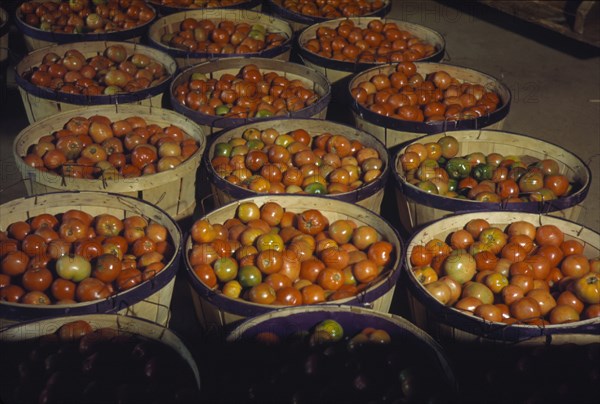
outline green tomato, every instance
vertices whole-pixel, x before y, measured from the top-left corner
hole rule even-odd
[[[215,144],[214,152],[214,156],[221,156],[230,157],[232,149],[232,146],[228,143],[222,142]]]
[[[321,183],[317,182],[315,182],[308,184],[304,189],[304,191],[310,194],[327,194],[327,190],[325,186]]]
[[[262,109],[264,110],[260,110],[256,113],[255,117],[259,118],[263,118],[270,117],[273,115],[271,111],[266,110]]]
[[[473,168],[472,172],[472,176],[479,182],[485,180],[489,180],[493,177],[494,168],[492,165],[485,163],[480,163],[482,164],[478,164]]]
[[[237,278],[243,288],[249,288],[257,285],[262,282],[262,274],[259,268],[253,265],[247,265],[240,268],[238,272]]]
[[[332,341],[338,341],[343,338],[344,332],[343,327],[336,321],[331,319],[327,319],[316,325],[315,329],[315,333],[320,332],[324,332],[330,335]]]
[[[79,282],[91,276],[92,268],[90,262],[81,255],[73,254],[71,255],[62,255],[56,262],[56,271],[59,276],[64,279],[70,280],[74,282]]]
[[[230,112],[230,107],[226,105],[220,105],[216,107],[215,112],[216,115],[221,116],[225,115]]]
[[[471,165],[469,161],[463,158],[457,157],[459,158],[454,158],[450,159],[447,163],[445,168],[448,173],[449,177],[455,179],[460,179],[468,177],[470,173],[471,169]]]
[[[225,282],[230,281],[236,279],[238,272],[238,266],[237,261],[229,257],[224,257],[216,260],[213,264],[213,269],[217,277],[220,282]]]

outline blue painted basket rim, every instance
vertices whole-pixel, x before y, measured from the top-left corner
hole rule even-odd
[[[207,287],[194,273],[186,250],[183,254],[187,275],[193,289],[203,298],[223,311],[246,317],[252,317],[285,307],[276,305],[259,304],[239,299],[229,298],[211,288]],[[401,251],[396,252],[399,256],[397,260],[398,266],[390,269],[383,278],[377,281],[380,285],[370,287],[350,298],[304,306],[333,305],[343,304],[353,306],[365,306],[387,293],[395,286],[402,269],[402,260],[405,254],[404,244],[396,228],[380,215],[360,206],[353,205],[364,211],[364,215],[373,215],[385,223],[394,235]],[[233,202],[222,207],[220,209],[236,205],[246,200],[253,201],[253,197]],[[282,194],[275,197],[286,199],[297,199],[299,196]],[[183,249],[186,249],[191,239],[190,232],[186,233]],[[325,199],[321,196],[309,195],[302,195],[301,198],[310,198]],[[207,219],[210,213],[202,217]]]
[[[347,95],[353,101],[349,102],[354,113],[369,122],[385,128],[394,130],[426,134],[434,134],[449,131],[473,129],[483,129],[505,118],[508,114],[510,110],[512,95],[511,90],[499,80],[494,77],[475,69],[468,67],[459,65],[444,63],[437,64],[441,70],[445,65],[472,71],[489,78],[491,82],[495,82],[507,95],[507,100],[502,100],[503,104],[493,112],[474,119],[450,120],[426,122],[420,122],[410,121],[393,118],[378,114],[359,104],[350,94],[353,82],[363,74],[380,69],[390,68],[397,65],[397,63],[383,64],[361,72],[353,78],[346,89]],[[417,74],[419,64],[425,64],[434,65],[434,63],[417,61]]]
[[[167,15],[172,14],[183,11],[191,11],[207,9],[214,9],[212,8],[193,8],[185,7],[167,6],[161,4],[155,0],[148,0],[147,3],[151,4],[162,15]],[[221,6],[217,8],[221,9],[251,9],[258,6],[262,4],[262,0],[246,0],[241,3],[231,5],[227,6]]]
[[[300,38],[306,30],[315,26],[309,26],[302,31],[296,40],[298,52],[304,59],[317,65],[340,71],[355,73],[359,73],[366,70],[381,65],[388,64],[391,62],[357,62],[341,61],[330,58],[323,57],[308,50],[300,44]],[[382,17],[381,19],[384,23],[387,21],[394,22],[394,21],[423,28],[438,36],[441,41],[441,45],[440,49],[436,49],[435,53],[422,59],[416,60],[419,62],[439,62],[444,58],[446,44],[445,39],[442,34],[428,27],[421,25],[393,19],[389,19]],[[360,17],[340,18],[332,20],[326,20],[326,22],[367,19],[376,19],[378,18]]]
[[[418,301],[425,306],[428,312],[433,314],[437,319],[446,325],[478,336],[482,338],[512,342],[520,342],[539,337],[546,337],[550,343],[553,334],[585,334],[600,335],[600,318],[594,318],[571,323],[542,326],[518,324],[508,324],[487,321],[473,315],[466,314],[457,309],[446,306],[437,301],[416,279],[412,274],[410,260],[408,253],[411,245],[422,244],[419,234],[427,228],[445,219],[441,219],[415,230],[407,242],[403,262],[402,271],[409,290]],[[478,211],[474,212],[462,212],[447,217],[457,218],[470,213],[477,213],[485,217],[486,213],[496,214],[498,211]],[[586,226],[564,218],[552,217],[557,220],[570,223],[592,231]],[[528,215],[535,215],[530,213],[524,213]]]
[[[302,24],[311,25],[330,20],[328,18],[317,16],[309,16],[290,11],[284,7],[279,5],[272,0],[265,0],[265,5],[269,8],[271,8],[274,14],[286,19]],[[385,4],[383,7],[370,13],[360,16],[365,17],[377,16],[382,17],[388,14],[391,10],[393,0],[384,0]]]
[[[191,76],[197,70],[213,63],[218,70],[219,66],[219,60],[201,62],[185,69],[172,79],[169,91],[170,98],[173,109],[200,124],[209,126],[214,128],[227,129],[251,123],[279,118],[283,116],[276,116],[260,118],[255,117],[241,118],[226,117],[203,114],[179,103],[174,95],[176,87]],[[312,74],[316,75],[325,85],[325,93],[314,103],[298,111],[288,113],[282,118],[310,118],[325,109],[331,100],[332,96],[332,91],[330,82],[323,74],[309,67],[290,62],[273,59],[238,57],[233,57],[221,61],[224,62],[247,61],[246,63],[258,63],[267,60],[271,63],[280,64],[283,72],[285,65],[295,65],[310,70]],[[262,70],[276,70],[275,67],[258,67]]]
[[[313,121],[321,121],[344,127],[369,136],[371,140],[380,146],[378,152],[385,152],[387,160],[382,175],[372,182],[364,185],[352,191],[336,194],[323,194],[322,197],[353,203],[363,200],[375,194],[384,188],[390,175],[391,169],[390,157],[385,146],[381,141],[369,133],[349,125],[315,118],[295,118],[277,117],[269,121],[282,121],[298,119]],[[254,197],[268,194],[255,192],[231,183],[217,175],[210,161],[212,158],[211,153],[219,139],[228,134],[229,131],[246,125],[243,125],[223,130],[210,138],[210,145],[207,146],[207,158],[202,159],[209,174],[210,180],[219,190],[228,194],[238,199]]]
[[[590,189],[592,180],[592,172],[588,165],[579,157],[563,147],[551,142],[528,135],[501,130],[482,129],[486,132],[501,134],[508,134],[547,143],[564,150],[577,159],[589,177],[587,183],[582,185],[581,189],[566,197],[561,197],[553,200],[538,202],[515,202],[511,203],[503,202],[484,202],[446,197],[441,195],[430,194],[407,182],[400,175],[396,163],[405,148],[410,144],[420,142],[428,137],[428,135],[418,138],[408,143],[404,143],[402,148],[396,151],[393,157],[393,174],[397,186],[406,197],[416,201],[421,205],[464,213],[478,211],[506,211],[530,213],[544,214],[566,209],[574,206],[584,201]]]
[[[149,27],[157,18],[157,12],[154,7],[147,2],[146,5],[153,10],[155,15],[152,19],[140,25],[130,29],[113,31],[102,33],[64,33],[41,30],[28,24],[23,20],[21,11],[17,8],[15,15],[15,23],[24,35],[37,39],[61,44],[86,41],[116,41],[130,39],[143,36],[147,31]]]
[[[1,317],[13,321],[41,319],[58,316],[92,314],[98,313],[103,314],[115,313],[137,303],[158,292],[176,276],[181,261],[183,246],[183,234],[180,227],[175,220],[159,207],[139,199],[111,192],[80,191],[62,191],[43,194],[47,195],[57,195],[98,194],[111,196],[126,200],[133,206],[140,203],[151,206],[162,214],[165,220],[171,221],[170,225],[175,227],[181,236],[179,245],[174,245],[176,251],[169,264],[155,276],[130,289],[118,293],[105,299],[68,305],[53,305],[45,306],[16,303],[0,302]],[[38,198],[39,194],[21,198],[25,200]]]

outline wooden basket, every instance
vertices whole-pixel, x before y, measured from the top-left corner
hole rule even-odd
[[[16,303],[0,302],[0,328],[19,322],[56,317],[100,313],[117,313],[145,319],[164,325],[168,324],[170,316],[170,305],[176,274],[180,261],[182,237],[181,231],[175,221],[160,209],[146,202],[121,195],[97,192],[58,192],[16,199],[0,206],[0,229],[4,230],[13,222],[26,220],[42,213],[59,214],[71,209],[81,209],[94,216],[105,213],[111,214],[121,219],[131,215],[139,215],[165,226],[169,232],[174,248],[172,258],[156,276],[128,290],[116,294],[104,300],[61,305],[50,305],[46,306]]]
[[[155,205],[177,220],[191,215],[196,205],[196,176],[206,144],[206,140],[202,129],[192,121],[181,115],[165,109],[136,105],[126,105],[118,106],[106,105],[93,108],[80,108],[48,117],[27,127],[18,134],[13,143],[13,154],[29,195],[35,195],[49,192],[77,190],[82,191],[100,191],[117,193],[134,197]],[[79,116],[89,117],[97,114],[104,115],[113,121],[124,119],[131,116],[141,116],[150,124],[156,124],[163,127],[173,124],[178,126],[199,143],[199,149],[183,163],[171,170],[150,175],[133,178],[121,178],[107,181],[66,177],[48,172],[44,172],[27,165],[23,160],[30,146],[36,144],[40,138],[62,128],[71,118]]]
[[[251,201],[260,206],[267,202],[276,202],[287,210],[298,213],[310,209],[317,209],[329,219],[330,223],[339,219],[350,219],[356,222],[358,226],[367,225],[374,227],[384,239],[393,244],[395,260],[388,271],[384,273],[382,277],[358,295],[353,297],[324,303],[318,305],[343,304],[367,307],[380,312],[388,312],[391,305],[398,275],[400,271],[400,259],[403,255],[402,242],[396,230],[380,216],[360,206],[326,198],[311,196],[279,195],[275,196],[260,196],[231,203],[212,212],[203,218],[212,223],[222,223],[229,218],[233,218],[239,204],[245,201]],[[192,290],[192,296],[198,319],[204,329],[221,329],[247,317],[251,317],[276,310],[282,306],[259,304],[239,299],[233,299],[225,296],[219,291],[209,288],[195,276],[189,261],[188,254],[192,247],[192,240],[189,236],[185,245],[185,263]]]
[[[405,274],[408,278],[409,306],[413,323],[426,331],[439,341],[444,340],[452,342],[501,343],[518,343],[535,345],[571,343],[586,344],[598,341],[600,330],[600,317],[561,325],[550,325],[543,327],[532,325],[515,324],[511,325],[486,321],[473,315],[466,314],[457,309],[442,305],[420,284],[413,274],[412,267],[408,258],[416,245],[422,245],[435,238],[445,240],[448,234],[462,228],[470,220],[480,218],[487,220],[491,225],[503,229],[514,221],[526,221],[535,225],[555,225],[565,233],[565,239],[576,239],[584,245],[584,254],[588,257],[598,257],[600,253],[600,235],[586,227],[564,219],[530,213],[483,211],[479,212],[456,215],[441,219],[414,233],[408,244],[403,265]]]
[[[25,44],[28,51],[29,52],[52,45],[92,41],[126,41],[135,43],[139,43],[146,34],[150,26],[155,18],[134,28],[123,30],[101,33],[65,33],[46,31],[27,24],[23,19],[23,13],[17,8],[15,22],[17,26],[23,34]],[[154,9],[151,5],[150,8]]]
[[[399,316],[358,307],[339,305],[327,305],[329,306],[305,307],[295,307],[282,309],[271,312],[246,320],[234,329],[227,337],[228,342],[253,340],[260,332],[271,332],[283,339],[308,332],[319,323],[326,320],[333,320],[338,322],[343,328],[345,335],[355,335],[368,327],[385,330],[391,337],[393,341],[412,344],[422,355],[423,360],[429,365],[433,375],[439,374],[446,385],[436,386],[441,390],[446,389],[451,393],[456,391],[456,380],[442,347],[429,335],[408,321]]]
[[[65,317],[59,317],[15,325],[5,329],[0,329],[0,343],[15,342],[37,338],[54,333],[63,325],[73,321],[87,321],[94,330],[102,328],[114,329],[119,332],[137,335],[165,344],[176,351],[186,362],[190,367],[193,373],[197,388],[200,389],[200,380],[199,371],[193,356],[178,336],[169,329],[155,323],[141,319],[114,314],[89,314]]]
[[[322,27],[336,29],[341,22],[348,20],[352,21],[357,28],[365,29],[371,21],[378,20],[384,23],[395,23],[401,29],[407,31],[421,39],[425,42],[435,46],[436,52],[430,56],[421,60],[425,62],[439,62],[444,57],[445,49],[445,41],[442,35],[434,30],[424,26],[394,19],[374,17],[353,17],[330,20],[309,26],[301,32],[298,38],[298,52],[302,59],[304,64],[324,74],[333,84],[344,78],[381,64],[382,63],[353,62],[336,60],[318,55],[306,49],[305,46],[308,41],[316,38],[318,29]]]
[[[87,106],[94,106],[110,104],[126,104],[130,103],[158,107],[162,106],[162,97],[177,69],[176,61],[165,53],[147,46],[126,42],[95,41],[97,42],[82,42],[71,44],[57,45],[36,50],[30,53],[19,62],[15,69],[15,79],[18,85],[28,119],[32,123],[60,112]],[[62,56],[68,49],[77,49],[87,58],[97,55],[102,54],[107,47],[118,44],[125,47],[127,54],[140,53],[146,55],[163,64],[168,76],[166,80],[155,86],[135,92],[112,95],[87,96],[79,94],[70,94],[54,91],[50,89],[36,86],[23,78],[23,74],[31,68],[40,65],[45,54],[51,51]]]
[[[277,16],[289,22],[295,32],[298,33],[309,26],[323,22],[329,19],[322,17],[305,15],[291,11],[279,4],[273,0],[265,0],[263,8],[270,14]],[[362,17],[385,17],[391,10],[392,4],[392,0],[384,0],[385,5],[380,9],[365,15]]]
[[[172,106],[177,111],[190,118],[200,125],[208,136],[221,130],[253,122],[273,119],[278,117],[260,118],[239,118],[223,117],[204,114],[187,107],[179,103],[174,94],[178,85],[187,83],[193,73],[204,73],[210,78],[218,78],[227,73],[236,75],[242,67],[248,64],[255,64],[262,72],[267,71],[275,72],[291,80],[297,79],[303,82],[305,86],[311,89],[320,97],[315,103],[298,111],[289,114],[288,117],[297,118],[318,118],[325,119],[328,105],[331,99],[331,87],[328,80],[320,73],[303,65],[277,60],[272,60],[260,58],[249,58],[237,57],[220,60],[205,62],[191,67],[183,71],[172,81],[170,93]]]
[[[227,142],[233,138],[239,138],[246,129],[251,128],[262,130],[269,128],[274,128],[280,133],[284,133],[298,129],[305,129],[313,138],[325,132],[333,134],[341,134],[351,139],[357,139],[367,147],[371,147],[377,150],[384,163],[384,168],[380,177],[376,180],[354,191],[339,194],[321,195],[329,198],[357,204],[379,214],[385,186],[389,172],[389,167],[387,151],[381,142],[369,134],[346,125],[322,120],[310,119],[279,119],[244,125],[224,131],[215,137],[210,146],[207,157],[204,161],[209,175],[215,207],[219,207],[236,200],[258,196],[261,194],[233,184],[218,175],[210,162],[214,153],[215,145],[220,142]]]
[[[10,29],[9,16],[7,12],[2,8],[0,8],[0,64],[4,63],[8,59],[9,41],[9,33]]]
[[[390,148],[399,144],[412,141],[421,136],[449,131],[473,129],[502,129],[510,108],[511,98],[510,90],[498,80],[488,75],[469,68],[447,64],[423,62],[415,62],[417,72],[424,76],[437,71],[443,70],[461,82],[483,85],[488,91],[493,91],[498,94],[501,104],[494,112],[477,118],[452,121],[421,122],[407,121],[384,116],[371,111],[352,99],[351,105],[356,124],[360,128],[374,135]],[[362,72],[352,78],[348,87],[348,92],[361,82],[370,80],[374,76],[382,73],[387,75],[394,72],[397,64],[388,64],[372,68]]]
[[[154,47],[163,51],[174,57],[179,68],[186,68],[205,61],[233,57],[258,57],[288,61],[291,51],[293,33],[289,24],[283,20],[254,11],[233,9],[202,9],[200,10],[179,12],[159,19],[150,27],[148,34],[149,43]],[[279,33],[288,38],[284,43],[276,47],[258,52],[241,54],[237,53],[229,54],[218,54],[199,52],[188,52],[184,50],[172,47],[161,42],[161,38],[163,34],[178,32],[181,22],[187,18],[193,18],[199,20],[207,19],[216,22],[227,20],[237,23],[262,24],[266,29],[267,33]]]
[[[148,3],[156,9],[159,13],[159,15],[164,16],[184,11],[194,11],[206,8],[194,7],[182,7],[163,5],[160,0],[148,0]],[[243,0],[239,3],[235,4],[226,6],[221,6],[217,8],[221,9],[245,9],[249,10],[260,11],[262,3],[262,0]]]
[[[561,147],[532,137],[509,132],[489,130],[454,131],[450,134],[459,141],[458,156],[476,152],[487,154],[494,152],[504,155],[525,155],[540,159],[552,158],[558,162],[561,174],[566,175],[571,183],[575,183],[575,191],[571,195],[554,200],[539,202],[495,203],[453,198],[428,193],[406,182],[400,161],[400,157],[408,145],[398,151],[394,157],[393,168],[397,186],[396,195],[400,219],[404,228],[410,232],[419,227],[456,212],[466,212],[484,210],[494,210],[549,214],[576,221],[581,211],[581,204],[587,195],[591,184],[591,170],[580,158]],[[435,142],[446,134],[438,134],[424,136],[411,143]]]

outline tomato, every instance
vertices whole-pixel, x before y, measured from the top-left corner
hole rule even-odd
[[[80,220],[75,218],[71,219],[63,219],[59,229],[59,234],[62,239],[70,243],[80,240],[82,240],[86,238],[89,226]]]
[[[590,272],[589,261],[585,255],[581,254],[573,254],[565,257],[562,262],[560,266],[562,273],[566,276],[570,276],[579,278]]]
[[[36,268],[30,269],[24,272],[22,276],[21,282],[24,288],[28,291],[44,291],[49,288],[52,282],[53,278],[52,273],[46,268]]]
[[[577,297],[582,301],[588,304],[596,304],[600,303],[600,275],[595,273],[589,273],[585,275],[574,281],[573,290]]]
[[[283,219],[284,210],[282,206],[275,202],[267,202],[260,207],[260,218],[266,222],[271,226],[276,226],[280,224],[282,217]]]
[[[328,228],[328,232],[329,236],[339,244],[343,244],[347,243],[351,241],[352,235],[354,228],[352,221],[343,219],[334,221],[330,224]]]
[[[315,235],[321,232],[325,229],[328,224],[327,218],[319,211],[315,209],[311,209],[303,212],[297,215],[297,229],[306,234]]]
[[[236,217],[240,219],[243,223],[247,223],[251,220],[256,219],[260,219],[261,215],[259,207],[253,202],[243,202],[237,207]]]
[[[262,304],[272,304],[276,299],[276,293],[274,289],[269,284],[265,283],[261,283],[251,288],[248,294],[249,300],[252,302]]]
[[[422,266],[429,265],[433,258],[433,254],[426,246],[420,245],[415,245],[412,249],[410,255],[410,261],[413,266]]]
[[[290,280],[295,281],[299,278],[301,267],[301,263],[296,253],[287,249],[282,252],[282,265],[279,273],[287,276]]]
[[[561,324],[579,321],[580,317],[579,313],[572,307],[567,305],[558,305],[550,311],[549,318],[550,324]]]
[[[536,235],[535,240],[540,246],[551,245],[560,247],[560,246],[564,240],[564,233],[557,227],[553,225],[543,225],[538,227]]]
[[[43,305],[50,305],[51,301],[49,297],[44,293],[40,291],[30,291],[21,297],[20,303],[26,304]]]
[[[553,296],[552,296],[548,290],[537,289],[533,289],[526,294],[526,296],[534,299],[538,304],[542,316],[546,316],[554,307],[556,307],[557,303]]]
[[[460,229],[452,232],[450,239],[450,245],[455,249],[466,249],[474,242],[474,238],[468,231],[463,229]]]
[[[143,278],[142,273],[139,269],[135,268],[127,268],[129,269],[124,269],[119,272],[115,280],[118,290],[122,291],[130,289],[136,286],[141,283]]]
[[[95,258],[102,254],[102,246],[99,241],[87,239],[88,240],[83,240],[76,242],[75,247],[74,253],[83,257],[87,260],[90,261]]]
[[[506,244],[508,238],[506,234],[500,229],[496,227],[490,227],[481,231],[477,240],[481,241],[490,246],[490,251],[494,253],[494,254],[498,254]]]
[[[368,249],[367,254],[368,258],[373,261],[379,266],[384,266],[388,265],[391,261],[394,247],[391,242],[385,241],[377,241],[370,245]]]
[[[456,254],[450,256],[444,261],[443,268],[444,273],[462,285],[473,278],[476,272],[476,262],[472,255],[465,252]]]
[[[122,262],[115,256],[111,254],[103,254],[96,259],[92,275],[102,281],[108,283],[114,281],[119,275],[122,269]]]
[[[494,301],[494,293],[485,285],[479,282],[468,282],[463,285],[461,297],[475,297],[484,304],[492,304]]]
[[[271,233],[267,233],[259,236],[256,240],[255,245],[259,252],[268,250],[272,250],[280,252],[284,249],[284,243],[282,238],[277,234]]]
[[[243,288],[248,288],[256,286],[262,282],[262,275],[261,271],[257,266],[251,265],[247,265],[241,267],[238,272],[237,279]]]
[[[89,277],[92,270],[90,262],[80,255],[74,254],[61,256],[56,262],[56,269],[57,275],[64,279],[71,280],[75,282],[79,282]]]
[[[216,239],[216,231],[214,228],[214,226],[204,219],[195,221],[191,228],[191,236],[194,241],[198,243],[210,243]]]
[[[322,287],[316,284],[312,284],[304,287],[300,290],[302,295],[302,299],[304,304],[314,304],[326,301],[325,300],[325,292]]]
[[[232,280],[236,278],[238,273],[238,266],[237,262],[233,259],[229,257],[224,257],[216,260],[213,264],[213,268],[217,277],[220,282],[226,282]]]
[[[95,229],[97,234],[101,236],[107,237],[118,236],[122,231],[124,226],[122,221],[113,215],[107,214],[102,214],[97,216],[95,220]]]
[[[0,288],[0,301],[2,301],[14,303],[19,302],[22,297],[26,293],[24,289],[20,286],[11,284],[4,287]]]
[[[276,303],[287,306],[297,306],[303,303],[302,299],[302,295],[299,290],[292,286],[283,287],[276,292]]]
[[[367,225],[363,225],[356,228],[353,233],[352,238],[352,243],[360,250],[364,250],[374,243],[378,241],[379,235],[376,230],[372,227]]]
[[[301,262],[301,267],[299,275],[300,279],[304,279],[309,281],[313,283],[317,280],[319,274],[325,267],[324,263],[316,258],[313,257],[308,259]]]
[[[112,295],[113,291],[112,287],[96,278],[90,278],[92,277],[84,279],[78,283],[75,291],[75,295],[77,299],[77,301],[82,302],[92,301],[107,298]]]
[[[5,274],[11,276],[16,276],[24,273],[30,260],[30,259],[26,254],[21,251],[11,251],[4,256],[0,264],[1,271]]]
[[[77,286],[74,282],[61,278],[55,278],[50,287],[51,294],[57,301],[66,300],[74,300],[75,296],[75,291]]]
[[[367,259],[355,263],[352,267],[352,272],[356,280],[361,283],[368,283],[372,281],[376,278],[379,273],[378,267],[376,263],[371,260]]]
[[[341,269],[327,267],[319,273],[317,280],[318,285],[322,287],[325,290],[329,290],[334,291],[340,288],[344,283],[344,276]]]
[[[447,283],[438,279],[437,281],[432,282],[425,285],[425,289],[430,293],[430,295],[443,305],[447,305],[451,301],[452,295],[452,291]]]

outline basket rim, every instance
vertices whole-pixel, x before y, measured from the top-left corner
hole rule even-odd
[[[354,83],[361,79],[362,76],[378,70],[385,72],[395,67],[399,63],[390,63],[378,65],[354,75],[346,87],[345,92],[351,101],[349,102],[356,120],[360,119],[387,129],[408,132],[413,132],[424,135],[429,134],[434,134],[449,131],[476,129],[485,129],[485,127],[500,121],[506,117],[510,110],[512,99],[512,93],[509,87],[500,80],[488,74],[476,69],[462,65],[446,63],[436,63],[420,61],[414,61],[417,68],[417,74],[420,66],[434,66],[439,70],[444,69],[445,66],[461,69],[468,72],[472,72],[485,78],[491,83],[495,83],[506,95],[506,100],[502,99],[503,103],[500,107],[491,113],[473,119],[451,120],[424,122],[417,122],[393,118],[378,114],[361,105],[352,97],[351,92]]]
[[[423,25],[397,19],[384,17],[371,17],[363,16],[361,17],[352,17],[340,18],[323,21],[313,25],[308,26],[302,30],[297,39],[296,43],[299,54],[306,60],[320,66],[325,66],[329,69],[333,69],[345,72],[358,73],[371,68],[390,63],[390,62],[377,63],[377,62],[341,61],[321,56],[310,51],[303,46],[305,42],[313,38],[305,38],[309,31],[325,24],[333,24],[349,20],[360,23],[376,20],[384,22],[393,22],[407,29],[415,28],[424,29],[437,38],[438,43],[434,43],[435,46],[440,45],[434,54],[416,61],[422,62],[439,62],[443,59],[446,49],[446,42],[444,36],[436,30]]]
[[[501,215],[507,212],[495,211],[479,211],[475,212],[465,212],[450,215],[418,229],[413,232],[407,241],[402,266],[403,277],[407,278],[408,288],[416,299],[435,315],[437,319],[447,326],[456,327],[462,331],[477,335],[478,337],[511,342],[521,342],[540,337],[550,337],[554,334],[600,334],[600,317],[582,320],[576,322],[564,324],[554,324],[543,326],[520,324],[507,324],[499,322],[491,322],[475,316],[464,313],[454,307],[446,306],[437,301],[418,281],[412,273],[409,254],[413,246],[423,244],[423,235],[428,234],[428,230],[431,226],[453,220],[460,220],[461,223],[465,223],[472,218],[492,217]],[[540,215],[533,213],[509,212],[513,215],[522,215],[526,218],[536,218],[538,222],[543,219],[555,222],[566,223],[576,226],[580,229],[579,233],[584,229],[600,238],[600,234],[581,224],[567,219],[545,215]],[[485,218],[490,222],[497,222],[497,220]],[[594,247],[600,249],[600,245]]]
[[[130,208],[142,204],[159,214],[162,220],[169,222],[169,226],[173,227],[176,231],[174,235],[169,231],[171,238],[179,237],[179,244],[173,240],[174,253],[164,269],[152,278],[142,282],[134,287],[117,293],[104,299],[65,305],[58,305],[54,304],[46,306],[32,304],[14,303],[0,301],[0,306],[3,310],[3,319],[19,321],[23,318],[35,318],[39,319],[61,315],[80,315],[98,313],[113,313],[124,309],[142,301],[157,292],[174,279],[177,273],[182,254],[183,242],[183,233],[177,222],[161,208],[139,199],[110,192],[78,191],[62,191],[22,197],[12,200],[0,205],[0,210],[6,209],[6,205],[19,205],[21,201],[33,200],[36,205],[38,199],[44,198],[59,199],[66,197],[88,196],[100,201],[107,198],[126,201],[122,203]],[[74,206],[87,206],[79,204]]]
[[[400,175],[397,164],[401,154],[409,145],[438,136],[443,134],[432,134],[423,136],[409,142],[401,144],[399,149],[393,155],[393,174],[397,188],[409,198],[419,201],[419,204],[435,208],[450,204],[454,206],[454,212],[487,210],[508,211],[531,213],[547,213],[567,209],[584,201],[590,189],[592,180],[592,172],[588,165],[579,157],[563,147],[552,142],[525,134],[503,130],[487,129],[476,130],[481,134],[486,133],[493,135],[499,135],[503,134],[548,144],[563,150],[574,159],[578,161],[587,175],[586,181],[581,188],[571,195],[553,200],[538,202],[516,202],[512,203],[500,202],[482,202],[473,200],[452,198],[442,195],[430,194],[409,183]],[[467,132],[472,133],[476,131],[465,130],[448,132],[447,135],[456,137]],[[480,138],[469,140],[476,142]]]

